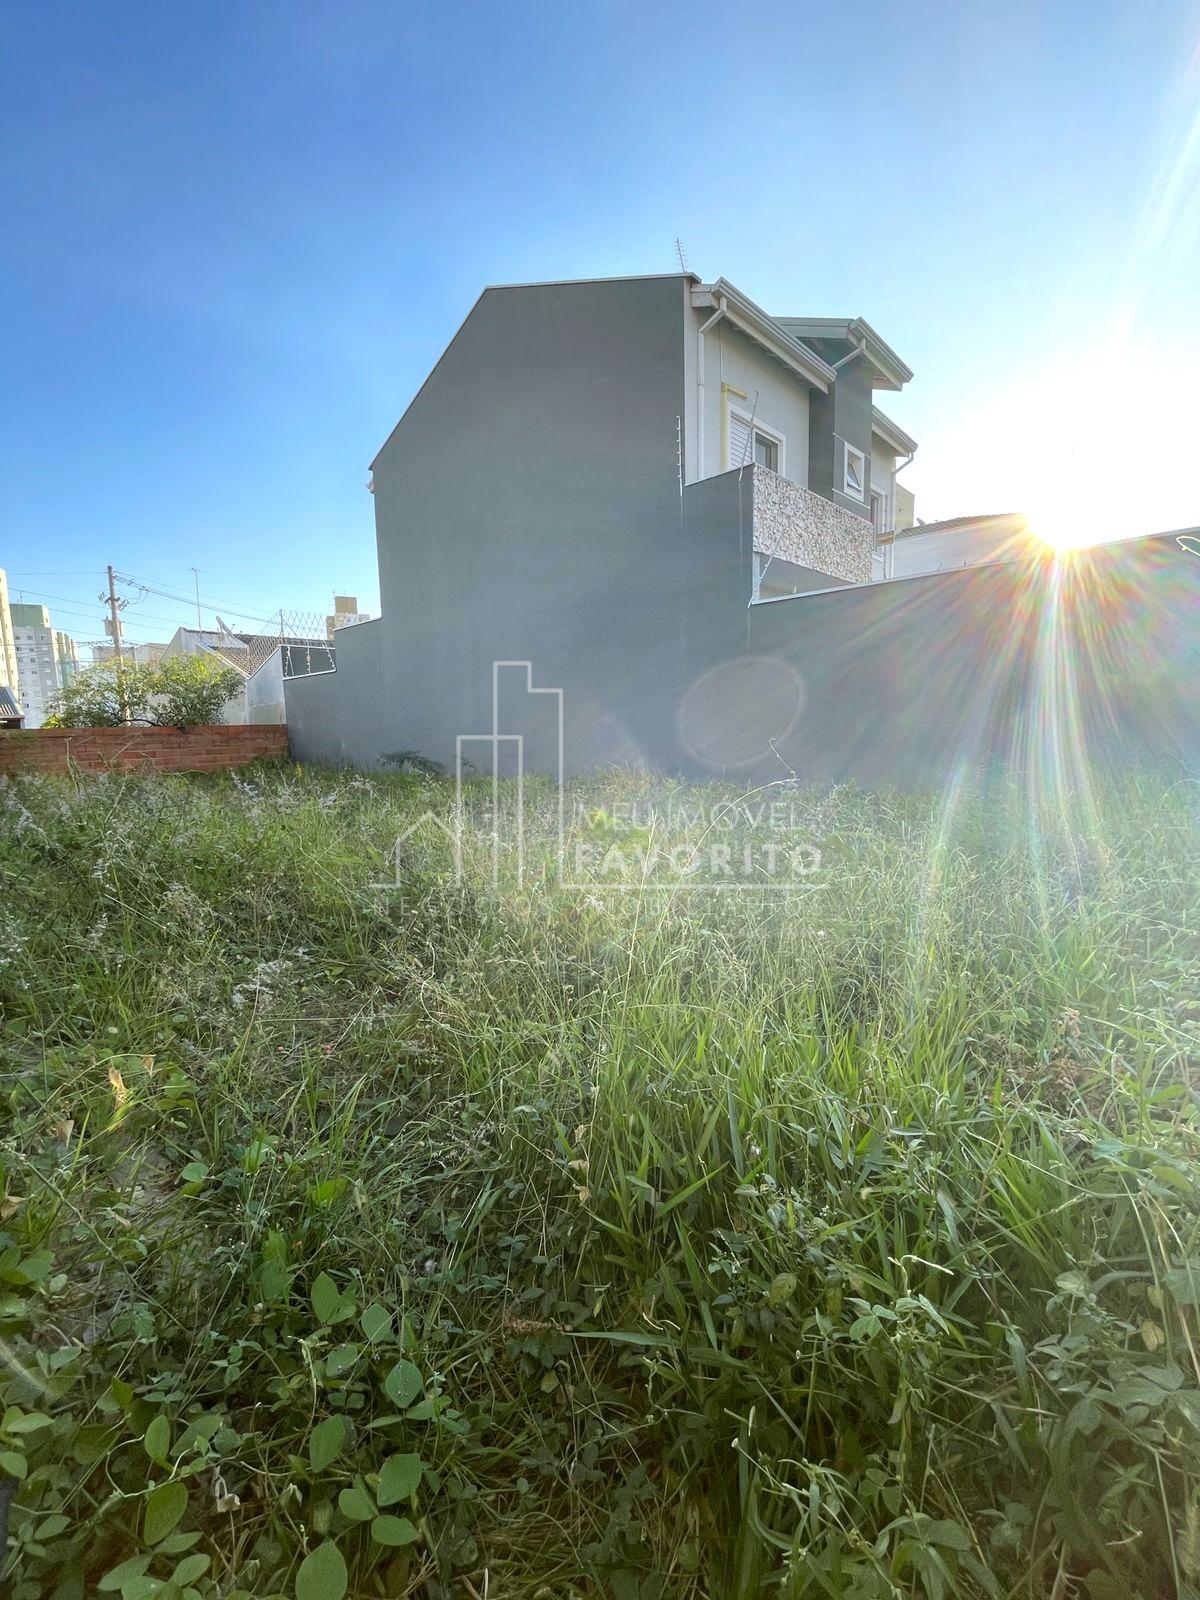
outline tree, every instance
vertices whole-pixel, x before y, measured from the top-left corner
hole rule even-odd
[[[170,656],[154,664],[106,662],[84,670],[55,696],[46,727],[112,727],[128,722],[164,726],[189,727],[221,721],[224,703],[237,692],[243,681],[240,671],[209,656]]]
[[[140,675],[141,669],[135,665],[117,667],[116,662],[106,662],[81,671],[53,697],[50,714],[43,724],[48,727],[104,727],[119,726],[127,719],[133,721],[144,720],[147,696]]]
[[[243,686],[244,678],[238,670],[212,656],[192,655],[168,657],[153,665],[143,668],[149,684],[150,720],[158,724],[187,727],[221,722],[224,704]]]

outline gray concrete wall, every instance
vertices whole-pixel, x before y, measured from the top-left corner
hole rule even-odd
[[[612,760],[657,760],[670,745],[669,718],[679,685],[679,581],[682,523],[676,455],[677,425],[683,411],[683,332],[688,282],[676,276],[486,290],[373,463],[382,611],[372,669],[363,673],[353,653],[339,661],[335,688],[288,685],[288,716],[297,755],[374,766],[388,750],[411,749],[452,768],[456,734],[481,734],[490,728],[493,660],[532,660],[535,683],[563,688],[569,707],[566,762],[573,769]],[[529,765],[547,762],[549,703],[524,697],[508,678],[502,717],[522,724]],[[317,705],[326,690],[340,727],[334,736],[321,729]]]
[[[383,622],[376,620],[338,631],[337,670],[283,679],[283,684],[290,751],[295,760],[334,765],[377,767],[384,752],[394,747],[381,740],[383,710],[381,697]]]
[[[771,736],[783,761],[805,779],[936,785],[966,765],[999,761],[1012,770],[1058,772],[1066,783],[1079,782],[1086,758],[1099,768],[1168,761],[1200,766],[1200,560],[1181,551],[1172,537],[1133,541],[1082,552],[1057,568],[1050,558],[925,576],[756,605],[748,614],[710,591],[708,617],[689,617],[689,634],[705,637],[731,674],[744,656],[766,663],[757,675],[780,709]],[[755,758],[740,769],[748,778],[781,777],[786,769],[763,738]],[[784,726],[796,700],[800,707],[791,726]]]
[[[386,753],[411,751],[453,767],[456,736],[491,729],[493,661],[532,661],[535,684],[564,690],[567,771],[618,761],[696,773],[724,771],[755,782],[782,776],[935,785],[969,763],[990,759],[1078,779],[1078,752],[1091,751],[1099,765],[1200,758],[1200,561],[1166,538],[1100,548],[1063,564],[1015,563],[848,588],[753,606],[753,473],[728,473],[678,489],[675,430],[684,405],[685,280],[677,277],[487,291],[373,464],[383,618],[338,634],[338,671],[285,683],[290,742],[296,758],[377,767]],[[502,729],[525,736],[527,769],[554,770],[554,703],[526,694],[521,671],[501,674]],[[870,389],[864,389],[862,427],[869,440]],[[487,751],[468,746],[467,758],[485,767]]]
[[[866,456],[868,481],[872,439],[872,393],[869,367],[862,357],[856,357],[838,370],[837,378],[826,395],[814,391],[811,402],[809,488],[860,516],[870,518],[869,495],[861,501],[843,494],[843,456],[838,440],[847,442]],[[810,346],[832,364],[848,353],[843,342],[809,339]]]

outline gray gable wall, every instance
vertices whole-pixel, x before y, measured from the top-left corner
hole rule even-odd
[[[683,328],[687,280],[677,276],[487,289],[378,455],[372,469],[383,618],[369,653],[378,660],[378,677],[352,691],[370,699],[377,732],[368,749],[321,731],[320,690],[308,697],[289,689],[289,718],[309,723],[313,754],[375,765],[381,751],[413,749],[454,769],[454,737],[490,729],[492,661],[532,660],[536,682],[563,688],[569,707],[567,764],[655,757],[672,741],[662,716],[680,671],[677,589],[681,533],[676,427],[683,408]],[[528,702],[527,766],[547,753],[549,704]],[[349,695],[353,659],[339,660],[338,698]],[[520,718],[520,694],[506,697],[505,716]]]

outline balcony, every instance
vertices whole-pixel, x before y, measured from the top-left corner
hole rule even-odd
[[[871,580],[874,532],[870,521],[763,467],[745,467],[744,474],[753,473],[753,546],[761,567],[768,563],[802,569],[846,583],[864,583]]]

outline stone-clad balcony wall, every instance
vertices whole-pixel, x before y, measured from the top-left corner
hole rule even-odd
[[[753,545],[759,553],[804,566],[849,582],[867,582],[871,579],[874,532],[871,522],[757,464],[753,470]]]

